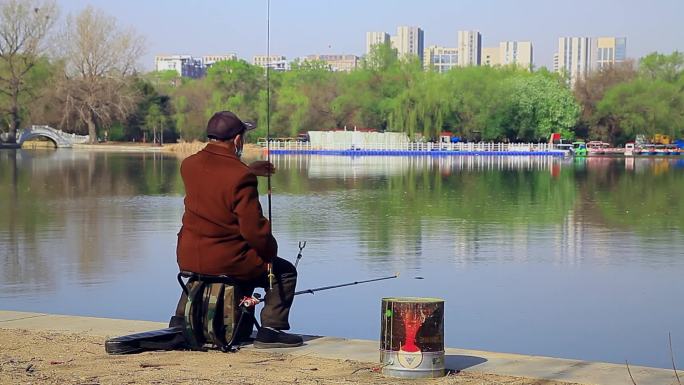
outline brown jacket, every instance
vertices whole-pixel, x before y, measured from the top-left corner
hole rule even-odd
[[[266,273],[266,265],[277,253],[277,243],[270,231],[270,223],[263,215],[261,206],[258,199],[257,178],[235,154],[234,146],[226,148],[216,144],[209,143],[203,150],[185,159],[181,165],[181,174],[185,187],[185,211],[183,216],[181,229],[178,235],[177,258],[180,269],[204,274],[219,275],[223,274],[239,279],[251,279]]]

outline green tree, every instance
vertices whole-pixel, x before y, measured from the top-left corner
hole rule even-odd
[[[208,71],[206,81],[212,92],[208,107],[205,111],[206,120],[217,111],[228,110],[232,111],[244,120],[258,120],[259,114],[259,91],[265,88],[264,70],[260,67],[251,65],[242,60],[216,62]]]
[[[684,53],[676,51],[669,55],[654,53],[648,55],[640,60],[639,67],[639,71],[641,75],[647,78],[655,80],[658,79],[668,82],[676,82],[681,78],[684,71]]]
[[[152,131],[152,138],[153,144],[157,144],[159,142],[162,146],[164,141],[163,137],[163,133],[166,123],[166,116],[162,113],[161,109],[158,104],[151,104],[149,108],[145,117],[145,126],[147,132]],[[158,137],[157,132],[160,132]]]
[[[299,62],[297,61],[292,64],[291,70],[285,73],[276,74],[275,78],[277,87],[275,91],[274,112],[272,122],[278,134],[295,138],[299,133],[310,130],[317,130],[333,128],[337,127],[337,120],[332,105],[335,99],[340,93],[339,89],[338,74],[331,71],[324,62],[314,61]]]
[[[139,95],[137,105],[132,111],[124,123],[125,138],[129,140],[134,139],[141,139],[144,132],[148,132],[148,126],[146,122],[150,109],[154,105],[164,119],[163,131],[161,133],[166,141],[175,141],[177,137],[175,130],[175,122],[171,119],[172,111],[173,110],[170,96],[162,93],[150,83],[146,77],[136,77],[134,85],[137,95]]]
[[[673,137],[681,137],[684,133],[684,93],[682,84],[668,82],[664,80],[645,78],[639,78],[627,83],[618,84],[608,91],[597,107],[597,118],[609,121],[616,127],[621,142],[633,139],[635,135],[641,134],[651,136],[657,133],[667,134]]]
[[[546,140],[552,132],[559,132],[566,139],[572,138],[574,134],[573,130],[579,117],[580,108],[571,92],[564,83],[562,79],[546,71],[539,71],[527,76],[519,76],[512,79],[510,84],[511,89],[509,105],[510,113],[506,119],[509,132],[516,132],[516,139],[525,140]]]
[[[615,85],[631,81],[637,76],[637,72],[632,61],[628,61],[603,68],[599,71],[589,74],[586,78],[580,77],[574,87],[574,95],[581,107],[581,115],[575,131],[578,136],[595,140],[603,140],[612,143],[619,142],[620,138],[620,133],[618,128],[614,125],[614,121],[610,119],[604,119],[596,115],[597,104],[604,98],[606,92]]]

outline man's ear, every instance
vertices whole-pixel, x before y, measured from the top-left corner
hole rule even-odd
[[[242,135],[240,134],[239,134],[235,136],[233,140],[233,142],[237,147],[237,142],[242,139]]]

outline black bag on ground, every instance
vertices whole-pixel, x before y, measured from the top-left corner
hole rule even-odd
[[[181,349],[204,350],[208,348],[216,348],[226,351],[232,350],[242,342],[249,340],[256,321],[254,315],[254,307],[239,306],[243,297],[252,295],[253,290],[237,284],[234,280],[224,276],[207,276],[186,272],[180,272],[177,277],[183,291],[176,316],[172,317],[172,326],[168,328],[118,337],[106,340],[105,349],[108,354],[130,354],[150,350],[176,350]],[[182,281],[182,277],[188,278],[187,284]]]
[[[187,349],[188,347],[183,331],[183,327],[174,327],[145,332],[137,333],[109,339],[105,341],[105,351],[109,354],[130,354],[137,353],[148,350],[172,350]]]

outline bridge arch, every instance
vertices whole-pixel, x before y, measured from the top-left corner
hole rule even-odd
[[[37,138],[45,138],[52,142],[55,146],[56,147],[61,147],[58,142],[58,139],[53,135],[48,134],[44,133],[31,133],[26,135],[22,135],[17,141],[18,145],[23,145],[24,142],[30,141]]]
[[[84,143],[88,141],[89,137],[80,135],[68,134],[60,130],[58,130],[48,126],[34,126],[24,129],[19,132],[17,138],[17,143],[20,145],[29,140],[39,137],[44,137],[52,141],[56,147],[68,148],[77,143]]]

